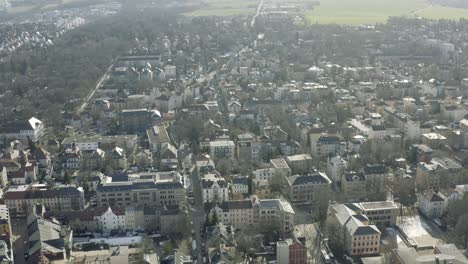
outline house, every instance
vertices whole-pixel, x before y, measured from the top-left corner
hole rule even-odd
[[[116,208],[107,207],[107,210],[98,215],[95,216],[95,220],[97,228],[97,229],[106,234],[108,234],[113,230],[119,230],[123,231],[126,229],[125,212],[122,208],[114,207]]]
[[[254,204],[254,213],[257,217],[255,219],[257,227],[263,227],[265,223],[270,223],[276,225],[278,230],[282,236],[292,233],[294,228],[294,222],[295,212],[290,203],[283,199],[255,199]]]
[[[321,135],[316,141],[312,141],[310,142],[311,146],[311,151],[312,157],[323,158],[323,157],[332,156],[337,154],[341,151],[344,150],[344,144],[343,144],[338,136],[328,135]]]
[[[253,172],[255,179],[255,181],[264,181],[268,183],[271,182],[272,178],[275,176],[276,170],[273,168],[265,168],[261,169],[258,169]]]
[[[447,188],[451,186],[460,184],[464,184],[466,180],[466,173],[462,166],[456,161],[447,157],[440,158],[433,158],[427,162],[419,162],[417,168],[415,181],[417,189],[422,190],[437,188]]]
[[[317,173],[302,175],[294,175],[287,178],[288,189],[287,190],[288,196],[291,202],[295,204],[299,204],[313,206],[316,211],[317,209],[319,213],[323,213],[327,211],[328,207],[329,197],[331,189],[330,190],[331,181],[325,173],[321,172],[315,172]]]
[[[248,194],[249,192],[249,179],[246,177],[237,177],[232,179],[231,187],[233,195],[234,194]]]
[[[242,104],[241,106],[240,102],[236,101],[233,101],[227,104],[229,105],[227,106],[229,113],[232,113],[236,114],[240,113],[242,109]]]
[[[446,209],[446,197],[441,193],[437,191],[433,190],[427,190],[418,194],[418,208],[426,217],[431,218],[435,218],[439,217],[443,215]]]
[[[438,189],[426,190],[422,192],[417,195],[418,201],[418,207],[419,211],[429,218],[437,218],[443,216],[446,212],[451,203],[452,203],[463,198],[464,194],[458,190],[449,188],[447,189]]]
[[[227,226],[231,226],[235,229],[244,229],[253,228],[255,224],[254,217],[254,205],[251,200],[247,199],[245,200],[229,201],[225,201],[215,207],[212,212],[213,212],[221,223]]]
[[[209,152],[211,157],[219,159],[226,158],[233,158],[235,153],[235,143],[232,141],[211,141],[209,144]]]
[[[176,170],[178,166],[178,153],[176,147],[170,144],[168,144],[162,151],[160,155],[160,169],[163,170]]]
[[[366,164],[362,170],[366,181],[366,188],[368,196],[373,196],[375,195],[379,197],[381,196],[385,196],[386,190],[386,186],[388,174],[386,166],[379,164]]]
[[[229,187],[227,181],[223,178],[219,176],[212,174],[205,174],[201,180],[202,194],[204,204],[205,203],[209,203],[220,202],[229,200]]]
[[[340,156],[338,155],[327,159],[327,174],[333,182],[337,183],[341,183],[341,178],[345,171],[348,167],[349,163]]]
[[[367,184],[365,176],[362,172],[347,172],[343,174],[341,182],[341,189],[343,193],[346,200],[349,201],[359,201],[364,200],[367,196]]]

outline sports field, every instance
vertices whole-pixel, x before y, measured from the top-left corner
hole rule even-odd
[[[321,4],[306,13],[309,23],[330,24],[328,23],[353,25],[383,23],[387,21],[388,17],[393,16],[424,17],[438,19],[442,18],[451,19],[468,18],[468,9],[441,7],[443,6],[431,6],[427,0],[321,0]]]
[[[199,5],[203,7],[192,12],[186,13],[184,15],[193,16],[223,16],[246,15],[250,15],[255,13],[256,8],[259,2],[255,0],[236,0],[232,1],[226,0],[222,0],[218,1],[214,0],[210,0],[208,1],[204,1]]]

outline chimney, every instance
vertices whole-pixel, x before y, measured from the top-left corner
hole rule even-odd
[[[440,264],[440,261],[439,256],[436,256],[435,259],[436,264]]]

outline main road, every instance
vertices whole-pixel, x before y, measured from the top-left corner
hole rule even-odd
[[[194,203],[189,210],[192,223],[192,228],[194,232],[193,234],[193,238],[196,242],[197,248],[194,250],[197,252],[192,252],[192,254],[197,256],[197,264],[203,263],[203,252],[202,243],[201,230],[205,221],[205,213],[203,203],[202,192],[199,174],[198,169],[195,167],[192,171],[191,175],[192,181],[192,188],[194,196]]]

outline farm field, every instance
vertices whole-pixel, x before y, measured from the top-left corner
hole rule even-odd
[[[438,19],[442,18],[451,19],[468,18],[468,9],[453,8],[438,6],[433,6],[429,4],[427,0],[321,0],[320,5],[311,10],[306,13],[307,18],[310,23],[329,24],[329,23],[354,25],[365,24],[385,23],[390,16],[395,16],[422,17]]]
[[[183,14],[189,16],[223,16],[246,15],[250,15],[255,13],[256,8],[259,2],[255,0],[236,0],[232,1],[226,0],[222,0],[220,1],[204,1],[200,3],[200,6],[204,6],[203,7],[194,11]]]

